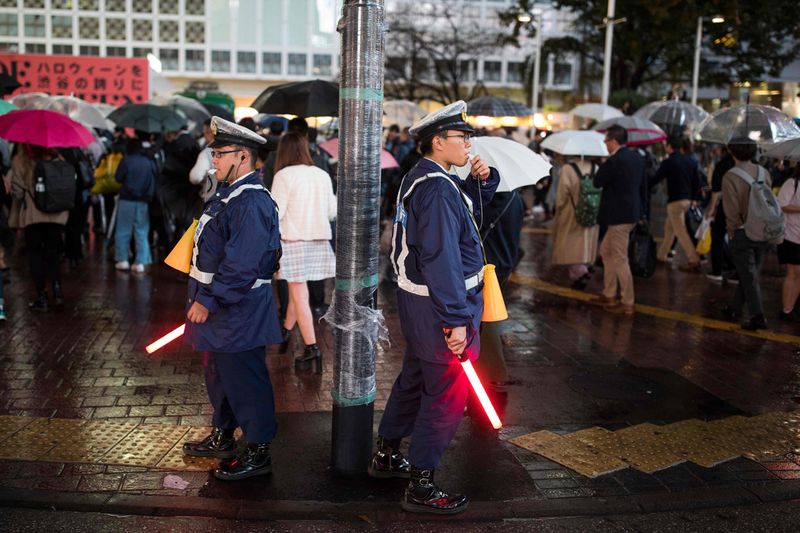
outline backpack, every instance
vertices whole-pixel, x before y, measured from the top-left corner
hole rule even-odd
[[[593,163],[589,174],[583,175],[576,163],[570,163],[579,178],[579,192],[577,204],[573,201],[576,220],[581,227],[592,227],[597,225],[602,189],[593,185],[593,177],[595,173],[595,166]]]
[[[785,226],[785,216],[773,192],[765,183],[763,177],[764,169],[758,166],[758,179],[754,180],[748,173],[737,167],[732,168],[729,172],[734,173],[746,182],[750,187],[748,203],[748,210],[744,225],[745,234],[750,240],[758,242],[767,242],[771,244],[778,244],[783,242]]]
[[[33,199],[35,207],[44,213],[57,213],[70,210],[75,206],[76,186],[76,173],[74,165],[62,160],[41,160],[36,163],[34,174],[34,190]]]

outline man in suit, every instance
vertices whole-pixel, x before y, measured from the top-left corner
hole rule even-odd
[[[627,131],[620,126],[614,125],[606,131],[605,140],[610,156],[599,168],[593,180],[595,187],[602,187],[602,192],[598,220],[599,224],[607,226],[607,230],[599,249],[604,269],[604,285],[602,293],[591,300],[593,304],[599,305],[609,312],[631,316],[634,312],[634,286],[628,258],[629,235],[635,224],[640,221],[643,215],[644,175],[645,165],[644,158],[632,150],[627,149]]]

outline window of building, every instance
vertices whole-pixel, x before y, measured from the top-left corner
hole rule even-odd
[[[147,57],[148,54],[152,53],[152,49],[148,47],[134,47],[132,51],[132,57]]]
[[[507,62],[507,73],[506,78],[508,83],[522,83],[523,81],[525,70],[525,63],[521,62]]]
[[[52,53],[58,55],[72,55],[73,51],[73,46],[68,44],[53,44],[52,49]]]
[[[126,31],[126,19],[122,18],[106,18],[106,39],[115,41],[124,40],[127,38]]]
[[[45,37],[45,20],[43,15],[24,15],[24,32],[26,37]]]
[[[278,25],[264,25],[261,30],[262,44],[269,47],[279,47],[282,43],[282,27]],[[282,0],[262,0],[262,11],[266,20],[267,16],[270,20],[281,21],[283,18],[283,4]]]
[[[476,78],[477,74],[477,60],[461,60],[459,64],[460,79],[465,82],[474,82]]]
[[[175,20],[159,20],[159,40],[162,42],[166,42],[175,43],[179,42],[180,33],[179,30],[179,23]]]
[[[220,51],[216,50],[211,52],[211,72],[231,72],[231,53],[228,51]]]
[[[72,17],[66,16],[55,15],[51,17],[51,36],[57,38],[72,38]]]
[[[12,42],[0,42],[0,51],[4,52],[13,53],[19,53],[19,44],[15,42],[11,43]]]
[[[407,59],[402,57],[388,57],[386,61],[386,75],[387,79],[405,79],[406,73]]]
[[[99,19],[92,17],[79,17],[79,36],[83,39],[99,39]]]
[[[415,79],[426,80],[430,78],[430,68],[429,63],[427,58],[415,58],[411,63],[412,74],[412,78]]]
[[[238,11],[237,24],[240,25],[249,21],[258,20],[258,4],[263,0],[238,0]],[[235,31],[235,42],[239,45],[238,48],[247,49],[257,47],[257,31]],[[280,24],[273,24],[279,30],[279,34],[283,26]],[[266,26],[274,26],[271,23]]]
[[[553,85],[560,86],[572,86],[572,65],[568,63],[555,63],[553,71]]]
[[[82,56],[100,56],[100,47],[92,45],[81,45],[79,48],[79,54]]]
[[[159,0],[159,12],[169,14],[178,14],[178,0]]]
[[[25,53],[38,54],[46,54],[46,48],[45,44],[33,43],[26,43],[25,48]]]
[[[232,19],[231,11],[228,7],[228,4],[224,2],[211,2],[209,6],[210,14],[208,18],[209,24],[209,42],[213,44],[228,45],[233,41],[231,31]],[[277,31],[280,35],[282,28],[277,23]],[[263,26],[265,29],[274,25],[267,24]]]
[[[189,15],[205,15],[205,0],[186,0],[185,7],[185,13]]]
[[[161,62],[162,69],[168,71],[179,71],[179,51],[176,49],[163,49],[163,48],[159,50],[159,58]]]
[[[5,36],[18,36],[18,18],[16,14],[8,13],[0,13],[0,35]]]
[[[497,81],[501,81],[501,69],[502,63],[499,61],[485,61],[483,71],[483,80],[492,82]]]
[[[317,47],[326,47],[333,46],[338,39],[336,32],[337,15],[341,13],[341,1],[328,0],[324,1],[311,2],[311,14],[309,18],[311,22],[311,36],[310,41],[312,46]]]
[[[152,25],[152,21],[148,19],[133,19],[133,35],[132,37],[134,41],[151,41],[153,37]]]
[[[138,13],[152,13],[152,0],[133,0],[132,5],[133,12]]]
[[[289,53],[288,56],[288,75],[307,75],[307,55],[300,53]]]
[[[105,0],[105,10],[113,12],[124,12],[126,7],[125,4],[126,4],[125,0]]]
[[[74,0],[51,0],[51,8],[58,10],[71,10],[74,3]],[[16,4],[16,0],[13,0],[14,4]]]
[[[99,10],[99,0],[79,0],[79,9],[84,10],[90,10],[95,11]]]
[[[201,44],[205,42],[204,23],[196,21],[187,21],[185,24],[185,41],[188,43],[197,43]]]
[[[187,71],[205,71],[205,56],[203,50],[185,50],[185,58],[184,69]]]
[[[272,52],[266,52],[262,54],[262,72],[265,74],[280,74],[282,71],[282,56],[280,53]]]
[[[308,38],[308,27],[309,23],[308,2],[304,1],[289,2],[288,17],[288,44],[291,46],[307,46],[309,41]]]
[[[23,5],[26,8],[35,8],[42,9],[46,6],[44,0],[24,0]],[[43,52],[34,52],[37,53],[45,53]],[[27,51],[27,46],[26,49]]]
[[[106,46],[106,56],[113,57],[126,57],[127,53],[126,47],[122,46]]]
[[[237,72],[242,73],[256,73],[256,52],[246,51],[238,51],[237,54]]]
[[[332,76],[332,56],[327,54],[314,54],[313,59],[312,74],[316,76]]]

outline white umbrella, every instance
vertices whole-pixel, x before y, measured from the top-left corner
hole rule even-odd
[[[547,136],[541,143],[541,148],[550,150],[563,155],[594,157],[594,156],[607,157],[609,153],[604,141],[604,135],[596,131],[578,130],[564,130]]]
[[[794,138],[800,137],[800,128],[794,123],[790,117],[775,107],[753,104],[745,104],[721,109],[711,115],[697,126],[697,139],[708,142],[727,144],[738,138],[748,138],[759,144],[775,143]]]
[[[383,104],[383,126],[386,127],[396,124],[402,128],[411,126],[423,118],[428,113],[416,104],[410,101],[404,100],[395,100],[393,101],[385,101]]]
[[[767,149],[764,153],[767,157],[778,159],[800,161],[800,137],[790,139],[776,143]]]
[[[91,128],[108,129],[108,122],[105,117],[93,104],[72,96],[52,96],[47,101],[43,101],[39,104],[40,108],[58,112],[64,114],[77,121]]]
[[[591,119],[599,122],[607,119],[624,116],[623,112],[616,108],[605,104],[597,103],[586,103],[577,106],[570,111],[571,115],[583,118]]]
[[[500,183],[496,192],[509,192],[521,187],[531,185],[548,176],[552,165],[542,157],[523,145],[515,141],[499,137],[478,137],[472,139],[470,153],[479,155],[489,166],[497,169],[500,175]],[[472,166],[468,164],[462,167],[455,167],[455,171],[461,179],[466,179],[469,175]]]

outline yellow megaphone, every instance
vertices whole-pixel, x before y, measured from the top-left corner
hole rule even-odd
[[[495,270],[495,265],[487,263],[484,267],[484,281],[483,294],[484,306],[482,318],[482,322],[495,322],[504,320],[508,318],[507,310],[505,305],[497,276]]]
[[[198,225],[198,220],[194,219],[192,223],[186,231],[173,249],[164,260],[165,264],[181,272],[188,274],[190,270],[191,260],[193,248],[195,231]]]

